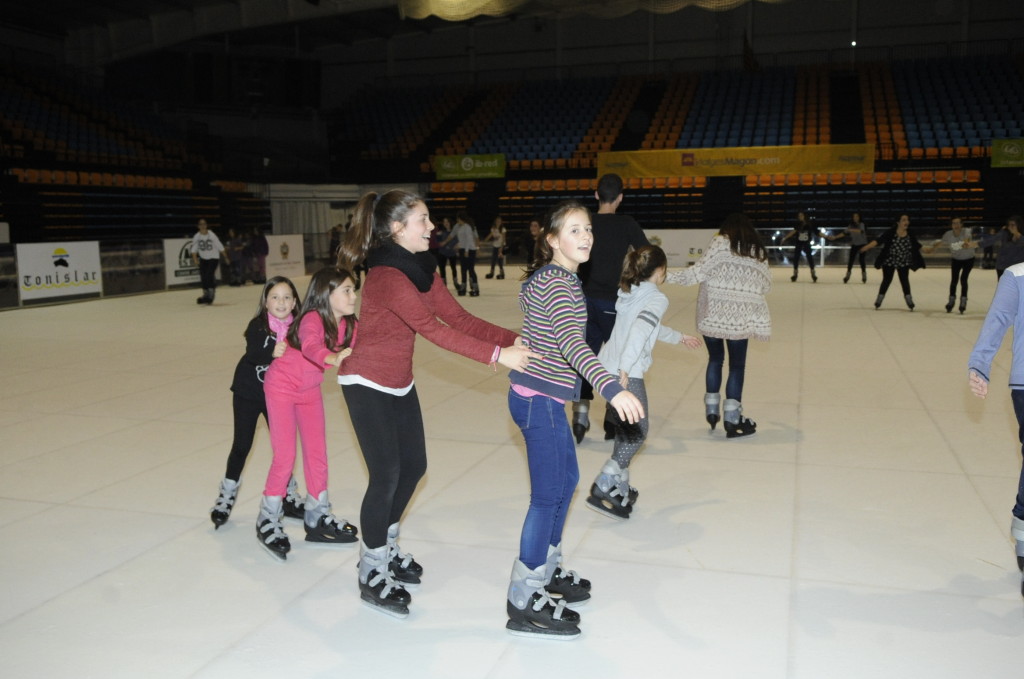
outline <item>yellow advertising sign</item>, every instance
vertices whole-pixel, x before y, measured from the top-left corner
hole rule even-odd
[[[767,174],[832,173],[872,172],[874,168],[874,148],[872,144],[838,144],[832,145],[674,149],[650,151],[617,151],[598,153],[598,176],[608,173],[616,173],[625,178],[688,176],[735,176]]]

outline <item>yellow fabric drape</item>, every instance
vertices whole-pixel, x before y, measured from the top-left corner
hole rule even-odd
[[[464,21],[480,15],[499,16],[523,10],[548,12],[554,11],[564,15],[585,14],[602,18],[618,18],[640,10],[660,14],[667,14],[692,6],[714,11],[730,10],[751,2],[759,2],[767,4],[778,4],[789,0],[608,0],[597,2],[590,0],[400,0],[399,7],[402,18],[423,19],[432,15],[450,21]]]

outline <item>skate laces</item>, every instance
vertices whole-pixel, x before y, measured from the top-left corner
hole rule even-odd
[[[392,591],[404,590],[395,580],[388,569],[376,569],[370,573],[368,580],[368,584],[374,588],[383,583],[383,585],[379,596],[386,599]]]
[[[259,531],[264,537],[264,542],[268,545],[275,541],[282,539],[287,540],[287,537],[283,530],[283,526],[281,522],[280,518],[268,517],[259,525]]]
[[[553,580],[562,581],[570,581],[572,585],[579,585],[581,579],[576,571],[572,570],[567,570],[559,566],[554,573]]]
[[[391,543],[389,547],[390,556],[389,561],[398,561],[401,568],[407,569],[414,560],[414,559],[412,554],[403,552],[398,546],[397,543]]]
[[[237,490],[232,491],[228,490],[221,486],[220,493],[213,508],[214,511],[228,512],[232,509],[236,499],[237,494]]]
[[[565,601],[561,600],[557,601],[550,596],[546,590],[542,589],[535,594],[531,607],[534,612],[538,613],[543,610],[546,606],[551,605],[554,609],[551,619],[560,620],[566,607]]]

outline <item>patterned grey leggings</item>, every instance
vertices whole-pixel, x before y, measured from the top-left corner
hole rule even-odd
[[[644,380],[640,378],[628,378],[628,390],[639,399],[643,407],[646,416],[637,423],[632,425],[624,422],[620,419],[614,409],[610,409],[610,414],[615,425],[615,440],[612,457],[622,469],[627,469],[632,459],[646,440],[649,429],[648,402]]]

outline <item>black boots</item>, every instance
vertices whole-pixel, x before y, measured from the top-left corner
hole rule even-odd
[[[950,313],[955,304],[955,297],[951,294],[945,307],[946,313]]]
[[[961,296],[959,306],[959,313],[962,314],[965,312],[967,303],[967,296]]]

